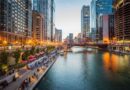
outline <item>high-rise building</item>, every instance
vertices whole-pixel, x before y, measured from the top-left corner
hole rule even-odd
[[[92,0],[91,3],[91,18],[90,16],[91,20],[91,29],[92,39],[97,40],[98,40],[100,35],[99,36],[98,29],[98,27],[97,29],[98,25],[98,19],[100,15],[108,14],[112,14],[113,12],[113,7],[112,9],[113,1],[114,0]]]
[[[43,0],[32,0],[33,5],[32,8],[34,10],[38,12],[43,13],[43,6],[44,8],[43,3],[44,3]]]
[[[89,37],[90,33],[90,7],[89,6],[85,6],[85,4],[82,8],[81,13],[81,30],[82,38],[86,38]]]
[[[30,38],[31,38],[32,34],[32,7],[31,0],[0,0],[0,40],[4,40],[11,44],[22,44],[26,43],[26,40]]]
[[[99,41],[102,43],[110,43],[114,37],[114,15],[100,15],[99,19],[98,20],[98,28],[100,36],[99,37]]]
[[[58,42],[62,42],[62,30],[58,29],[55,29],[55,41]]]
[[[130,40],[130,20],[129,22],[130,18],[130,0],[115,0],[114,5],[115,9],[114,18],[114,24],[115,22],[114,26],[115,36],[117,40]]]
[[[73,33],[69,33],[68,40],[68,44],[72,45],[73,43]]]
[[[44,39],[43,30],[44,32],[44,26],[43,28],[44,21],[43,23],[44,19],[44,16],[38,12],[37,11],[33,11],[32,18],[32,34],[33,40],[36,40],[40,42],[41,40],[41,43]]]
[[[48,24],[47,26],[48,18],[48,13],[47,4],[47,0],[32,0],[33,6],[34,7],[32,7],[34,11],[36,11],[44,16],[44,18],[43,23],[44,21],[43,25],[44,29],[43,30],[43,36],[44,40],[47,40],[47,28]]]
[[[96,38],[96,0],[92,0],[91,3],[90,8],[91,6],[90,13],[90,26],[91,36],[92,40],[95,40]]]
[[[46,40],[53,41],[54,37],[55,29],[54,18],[55,8],[55,4],[54,0],[33,0],[33,10],[35,10],[44,15],[44,26],[43,24],[44,28],[44,39]]]
[[[47,20],[46,24],[47,22],[46,26],[47,24],[47,40],[52,41],[54,41],[55,29],[55,22],[54,18],[55,12],[55,4],[54,0],[44,0],[46,1],[46,5],[45,5],[47,9],[47,11],[45,13]]]
[[[78,33],[78,34],[74,39],[74,44],[82,44],[82,41],[81,38],[82,40],[81,33]]]
[[[69,40],[73,40],[73,33],[69,33]]]
[[[54,41],[55,31],[55,17],[54,19],[55,15],[55,4],[54,0],[51,0],[51,39],[49,40]]]

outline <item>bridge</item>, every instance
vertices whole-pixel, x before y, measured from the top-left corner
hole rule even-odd
[[[108,47],[108,44],[73,44],[73,45],[71,45],[71,46],[89,46],[89,47],[98,47],[98,48],[103,48],[104,49]],[[70,45],[69,45],[70,46]]]

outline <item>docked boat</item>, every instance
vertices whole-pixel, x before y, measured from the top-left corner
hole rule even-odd
[[[64,55],[64,51],[60,51],[59,53],[62,57]]]
[[[72,49],[65,49],[64,52],[72,52]]]

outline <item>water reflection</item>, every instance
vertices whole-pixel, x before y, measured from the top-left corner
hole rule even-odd
[[[67,52],[64,52],[64,59],[67,60]]]
[[[130,57],[129,55],[119,56],[121,55],[112,54],[108,52],[98,51],[100,50],[87,48],[81,47],[73,47],[73,52],[65,53],[64,56],[59,56],[58,60],[56,62],[46,75],[40,82],[37,86],[36,89],[39,90],[130,90]]]
[[[110,52],[107,52],[103,54],[103,59],[104,65],[103,63],[105,71],[108,72],[111,70],[114,72],[119,72],[130,67],[129,62],[130,64],[129,60],[129,56],[128,55],[122,56],[117,55],[109,53]]]
[[[96,49],[89,48],[83,47],[81,48],[77,47],[73,47],[72,50],[73,53],[80,53],[81,54],[82,53],[87,54],[88,53],[92,53],[93,54],[98,52],[98,50]]]

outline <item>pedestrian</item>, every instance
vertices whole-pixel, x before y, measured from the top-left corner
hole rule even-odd
[[[21,86],[21,90],[24,90],[25,88],[25,82],[23,82]]]
[[[25,82],[25,87],[28,87],[28,80],[26,78],[24,82]]]
[[[29,77],[29,83],[31,83],[31,77]]]

